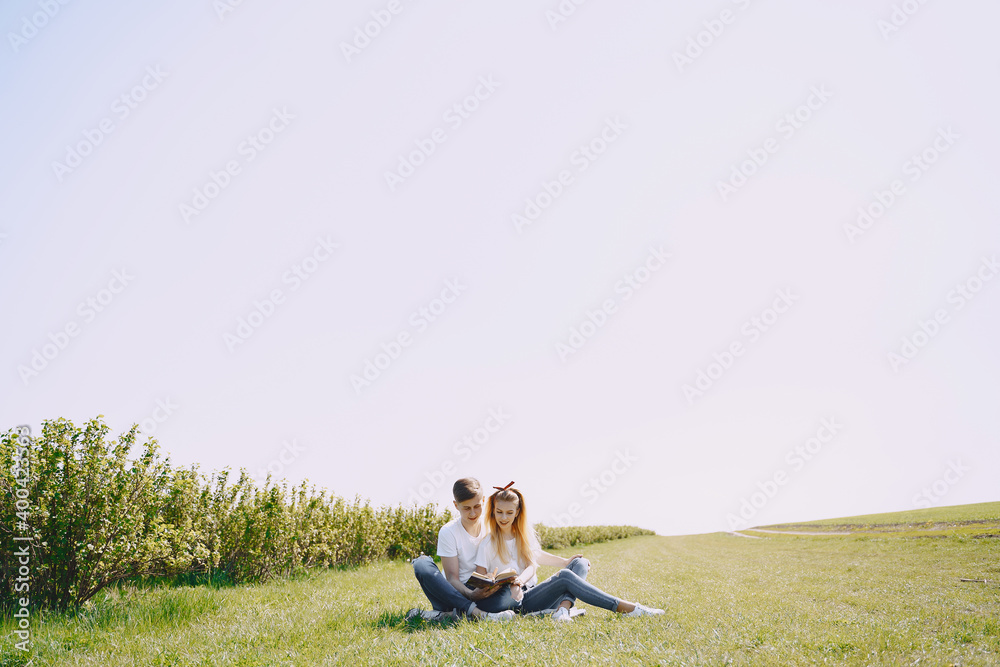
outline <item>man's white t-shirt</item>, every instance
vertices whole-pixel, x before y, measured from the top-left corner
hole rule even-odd
[[[500,559],[494,547],[492,539],[486,538],[481,541],[475,558],[475,565],[484,567],[489,574],[496,570],[501,571],[512,569],[520,574],[525,568],[519,565],[518,560],[516,538],[506,540],[508,560],[504,561]],[[525,587],[531,587],[537,584],[537,567],[536,572],[529,581],[525,582]],[[536,560],[541,549],[537,545],[533,544],[532,547]]]
[[[477,537],[473,537],[464,529],[460,517],[442,526],[439,532],[437,548],[438,557],[458,557],[459,571],[459,580],[464,584],[475,570],[475,561],[479,545],[489,533],[486,525],[481,525],[481,534]]]

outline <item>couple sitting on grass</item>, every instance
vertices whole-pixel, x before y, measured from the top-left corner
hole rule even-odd
[[[665,611],[621,600],[602,591],[586,581],[590,564],[581,554],[567,559],[542,551],[537,537],[527,521],[523,494],[511,483],[493,493],[486,502],[485,523],[483,519],[483,495],[478,480],[464,477],[453,485],[454,504],[461,516],[440,528],[437,548],[444,570],[443,576],[431,557],[423,555],[413,561],[415,575],[434,611],[410,610],[408,620],[419,616],[427,620],[439,620],[461,616],[494,620],[512,619],[516,614],[551,613],[554,620],[569,621],[577,614],[570,611],[576,599],[627,616],[660,615]],[[517,574],[510,582],[476,587],[467,585],[474,572],[488,577],[498,571],[512,570]],[[563,568],[538,585],[536,571],[539,564]]]

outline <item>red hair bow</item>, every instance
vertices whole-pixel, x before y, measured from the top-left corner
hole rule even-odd
[[[506,486],[501,488],[501,487],[496,486],[492,487],[498,491],[505,491],[514,485],[514,481],[509,482]]]

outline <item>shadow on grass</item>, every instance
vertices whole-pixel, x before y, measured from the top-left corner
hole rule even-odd
[[[54,614],[75,622],[81,627],[93,630],[106,630],[118,627],[127,627],[139,624],[150,627],[161,625],[175,625],[190,621],[202,615],[217,612],[221,607],[220,601],[211,595],[198,594],[193,588],[186,591],[171,589],[167,594],[149,598],[140,590],[129,592],[124,595],[108,595],[103,599],[81,607]]]
[[[9,647],[5,646],[0,651],[0,665],[7,667],[28,667],[32,662],[31,653],[22,651]]]
[[[217,571],[210,573],[188,573],[176,575],[148,575],[133,577],[119,581],[105,590],[119,589],[126,587],[139,590],[154,590],[166,588],[201,587],[212,589],[233,588],[243,584],[231,580],[227,573]]]
[[[327,572],[353,572],[373,563],[343,563],[338,565],[306,567],[300,566],[289,572],[282,572],[260,579],[235,580],[226,572],[217,570],[210,572],[197,572],[174,575],[148,575],[129,578],[119,582],[116,586],[127,585],[139,589],[177,588],[184,587],[202,587],[210,589],[232,588],[250,585],[284,581],[310,581]]]
[[[380,629],[387,628],[401,631],[410,634],[417,632],[446,629],[456,626],[460,622],[452,617],[441,621],[428,621],[419,617],[411,619],[406,618],[407,612],[383,612],[376,620],[371,623],[372,627]]]

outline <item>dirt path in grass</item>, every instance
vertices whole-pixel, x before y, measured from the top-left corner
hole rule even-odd
[[[828,535],[835,536],[848,536],[854,534],[850,532],[835,532],[831,531],[827,532],[786,531],[782,531],[754,528],[752,529],[746,529],[753,532],[757,532],[777,534],[790,535],[817,536],[824,536]],[[747,537],[754,537],[752,536],[744,536]]]
[[[979,538],[1000,537],[1000,527],[996,518],[992,519],[918,523],[914,522],[867,525],[847,523],[829,526],[840,530],[780,530],[760,528],[749,528],[742,531],[727,531],[731,535],[759,539],[765,536],[752,533],[798,536],[818,536],[889,535],[909,537],[942,537],[952,534],[957,534],[957,528],[969,536]],[[983,530],[982,534],[975,534],[969,529]],[[802,528],[811,528],[815,526],[806,524]]]

